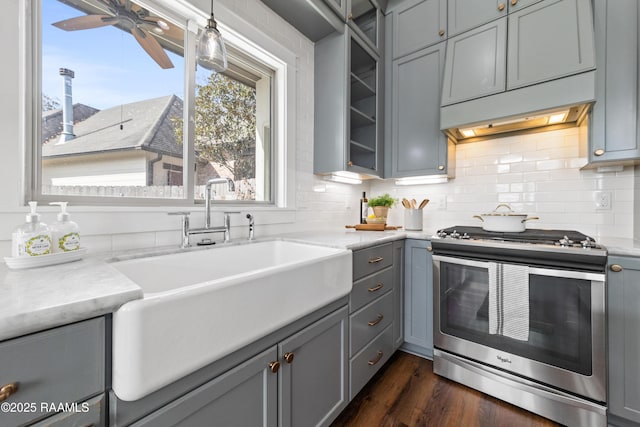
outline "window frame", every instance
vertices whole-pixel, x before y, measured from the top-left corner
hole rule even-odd
[[[64,199],[78,205],[113,207],[151,207],[158,206],[187,208],[200,206],[205,202],[195,198],[195,171],[190,167],[184,167],[183,181],[185,197],[181,199],[62,195],[42,194],[42,149],[40,137],[42,99],[41,74],[42,43],[41,24],[42,0],[20,0],[24,3],[25,31],[22,40],[23,63],[25,68],[23,89],[25,104],[24,142],[25,164],[23,192],[25,204],[29,199],[44,203]],[[295,63],[294,54],[278,45],[271,39],[267,40],[268,49],[253,41],[263,39],[265,34],[252,30],[248,38],[219,21],[219,26],[226,43],[261,66],[272,71],[270,95],[271,124],[270,137],[270,175],[268,192],[270,196],[267,201],[243,200],[216,200],[215,204],[225,206],[236,205],[242,208],[294,208],[294,174],[290,166],[296,159],[289,145],[293,145],[291,118],[295,118],[291,95],[296,80],[291,70]],[[183,112],[184,138],[183,166],[195,164],[194,136],[195,130],[194,116],[195,102],[195,46],[198,32],[207,24],[208,14],[184,0],[135,0],[139,4],[177,24],[185,31],[184,73],[185,81],[184,108]],[[217,10],[222,8],[223,14],[216,13],[216,17],[227,14],[243,32],[252,28],[249,24],[230,13],[223,7],[216,6]]]

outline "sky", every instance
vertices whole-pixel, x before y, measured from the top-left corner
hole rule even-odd
[[[73,103],[81,103],[99,109],[103,109],[136,101],[174,94],[184,100],[184,62],[182,57],[166,51],[175,68],[163,70],[147,54],[139,45],[131,34],[111,26],[77,31],[65,31],[50,25],[55,22],[82,15],[85,13],[54,0],[43,0],[42,61],[42,93],[61,102],[63,98],[63,79],[59,74],[59,68],[66,68],[74,71],[73,88]]]

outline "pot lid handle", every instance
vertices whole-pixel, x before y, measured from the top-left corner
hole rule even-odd
[[[511,212],[514,212],[510,205],[502,203],[502,204],[497,205],[493,212],[497,212],[499,208],[504,207],[508,209],[510,213]]]

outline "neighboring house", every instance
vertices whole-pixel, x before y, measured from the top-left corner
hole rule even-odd
[[[41,128],[42,137],[41,139],[42,143],[47,143],[60,135],[62,131],[62,121],[63,111],[60,107],[60,109],[45,111],[42,115],[42,124]],[[101,110],[82,104],[78,103],[73,105],[73,115],[75,123],[82,122]]]
[[[49,131],[42,149],[42,185],[125,186],[147,186],[182,185],[183,155],[183,145],[176,140],[172,118],[181,118],[183,113],[183,101],[175,95],[170,95],[109,108],[104,110],[97,110],[84,106],[87,113],[76,118],[73,129],[74,138],[61,143],[56,136],[60,134],[62,115],[56,111],[47,115],[47,121],[54,122],[48,117],[57,113],[58,126],[55,134]],[[52,125],[43,125],[43,141],[46,129],[54,128]],[[87,109],[95,110],[91,115]],[[74,118],[77,111],[74,105]]]

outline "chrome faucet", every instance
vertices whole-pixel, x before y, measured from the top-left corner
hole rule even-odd
[[[239,213],[241,212],[224,212],[223,226],[212,227],[210,218],[211,204],[211,187],[213,184],[224,183],[228,184],[229,191],[235,191],[235,186],[233,181],[227,178],[213,178],[208,180],[205,186],[205,221],[204,228],[194,229],[189,228],[190,223],[189,218],[190,212],[170,212],[169,215],[182,215],[182,223],[181,232],[182,236],[181,247],[184,248],[191,246],[188,238],[192,235],[213,233],[214,232],[224,232],[224,242],[230,241],[230,214]],[[204,243],[209,245],[213,242],[209,241],[211,243]]]

